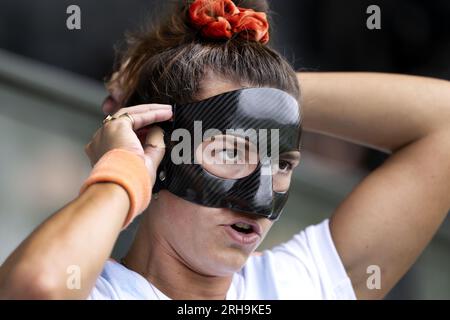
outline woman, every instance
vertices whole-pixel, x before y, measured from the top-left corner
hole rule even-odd
[[[16,249],[0,268],[0,298],[150,299],[368,299],[384,297],[409,268],[432,238],[450,208],[450,84],[444,81],[410,76],[361,73],[295,73],[282,57],[268,46],[269,36],[265,2],[259,1],[197,0],[185,4],[153,31],[132,39],[122,61],[122,67],[109,84],[112,94],[102,107],[110,115],[85,149],[94,168],[78,197],[43,223]],[[341,204],[330,219],[299,233],[289,242],[257,255],[254,251],[267,233],[284,204],[276,205],[276,196],[286,197],[293,168],[298,165],[300,154],[294,143],[284,143],[282,137],[301,137],[301,125],[306,130],[330,135],[392,153],[388,161],[364,180]],[[226,108],[243,111],[256,110],[254,100],[245,98],[248,87],[270,98],[277,91],[276,110],[262,109],[268,115],[253,114],[251,119],[274,119],[287,109],[293,117],[277,125],[281,134],[279,159],[268,157],[271,170],[268,181],[260,170],[268,165],[260,158],[253,164],[246,160],[236,172],[203,159],[199,167],[194,164],[182,164],[186,170],[174,174],[177,167],[168,153],[176,148],[155,124],[160,124],[168,134],[167,127],[179,125],[183,110],[190,110],[205,119],[214,119],[218,123],[230,116],[217,108],[216,97],[227,100]],[[246,179],[257,173],[256,190],[271,191],[258,198],[256,191],[244,202],[245,186],[231,198],[218,194],[214,202],[210,196],[212,191],[200,182],[210,178],[204,171],[218,171],[211,183],[219,189],[229,180]],[[143,211],[143,215],[134,243],[122,261],[107,260],[120,231]],[[375,290],[367,285],[369,267],[374,265],[381,269],[381,286]],[[75,289],[68,285],[68,270],[72,265],[80,268],[81,285]],[[234,160],[238,151],[222,145],[211,156]],[[299,100],[303,117],[293,111],[291,98]],[[205,147],[222,140],[206,139],[200,145]],[[176,188],[180,178],[187,189]],[[230,124],[241,119],[237,112]]]

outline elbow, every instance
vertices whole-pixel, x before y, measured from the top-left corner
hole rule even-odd
[[[64,283],[60,284],[61,280],[56,277],[54,273],[48,271],[43,268],[29,268],[17,267],[4,279],[2,279],[0,286],[0,299],[22,300],[46,300],[63,299]]]

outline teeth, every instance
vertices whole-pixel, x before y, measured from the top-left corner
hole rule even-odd
[[[245,223],[236,223],[236,225],[235,223],[236,227],[248,230],[252,228],[251,226]]]

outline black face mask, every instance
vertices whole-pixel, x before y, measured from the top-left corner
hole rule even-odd
[[[278,154],[294,151],[299,151],[301,130],[300,125],[300,111],[298,103],[293,97],[281,90],[268,88],[250,88],[225,93],[199,102],[174,106],[174,116],[173,121],[164,123],[162,127],[165,132],[165,142],[167,147],[165,156],[158,170],[157,181],[154,188],[154,192],[165,189],[186,200],[206,207],[225,208],[241,212],[259,215],[275,221],[278,218],[288,198],[288,190],[277,192],[273,191],[272,163],[279,160],[272,154],[268,155],[268,151],[278,147]],[[259,156],[252,171],[244,177],[234,178],[226,178],[218,176],[206,169],[200,164],[195,163],[195,151],[202,142],[191,137],[201,134],[201,139],[208,135],[208,129],[216,129],[224,135],[230,129],[235,129],[233,136],[240,136],[257,146]],[[183,152],[182,156],[189,163],[174,164],[171,152],[176,151],[178,142],[171,141],[172,134],[176,129],[181,129],[190,134],[190,154]],[[196,121],[201,121],[201,129],[199,133],[198,124],[196,128]]]

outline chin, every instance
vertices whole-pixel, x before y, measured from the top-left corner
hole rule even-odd
[[[247,261],[251,253],[247,253],[241,248],[227,248],[221,250],[216,253],[214,257],[210,257],[208,260],[214,264],[212,268],[216,274],[216,276],[228,276],[240,271]]]

